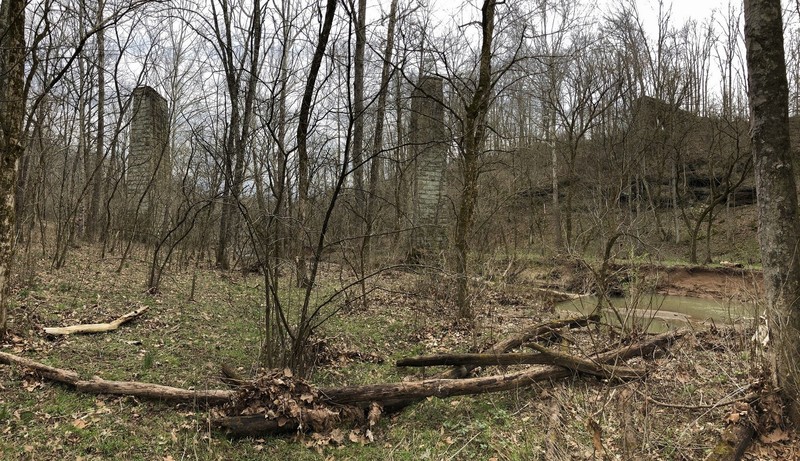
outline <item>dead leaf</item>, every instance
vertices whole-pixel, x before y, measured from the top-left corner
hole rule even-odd
[[[27,375],[22,378],[22,385],[25,390],[29,392],[33,392],[38,388],[43,387],[43,383],[34,376],[30,374]]]
[[[86,421],[85,421],[81,419],[77,419],[72,422],[72,425],[76,428],[80,429],[84,429],[87,425]]]
[[[378,422],[382,413],[382,406],[375,402],[373,402],[370,407],[368,415],[368,422],[370,428],[376,425]]]
[[[602,430],[599,425],[593,418],[589,417],[587,420],[587,428],[592,436],[595,453],[597,455],[601,458],[604,456],[604,449],[602,445]]]
[[[330,440],[340,445],[344,443],[344,435],[340,429],[336,428],[331,432],[330,436]]]
[[[779,442],[784,441],[789,439],[789,436],[787,432],[779,428],[768,434],[760,436],[760,441],[766,444],[770,444]]]

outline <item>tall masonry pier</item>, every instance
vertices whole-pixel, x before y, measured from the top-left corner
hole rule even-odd
[[[169,202],[172,164],[169,148],[169,118],[167,102],[156,90],[148,86],[139,86],[132,91],[132,117],[130,127],[130,147],[127,165],[127,186],[128,202],[132,208],[131,210],[137,218],[136,227],[143,237],[154,234],[165,222]]]

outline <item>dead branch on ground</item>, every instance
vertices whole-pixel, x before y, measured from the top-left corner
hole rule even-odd
[[[116,319],[111,322],[107,323],[85,324],[75,325],[64,327],[48,327],[44,328],[44,332],[49,335],[66,335],[80,333],[96,333],[113,331],[117,329],[123,324],[130,321],[144,313],[149,307],[143,306]]]
[[[686,330],[679,330],[651,337],[639,342],[594,355],[577,363],[569,355],[567,360],[552,351],[545,352],[560,365],[551,365],[508,374],[465,379],[431,379],[422,381],[320,389],[321,403],[334,406],[351,405],[367,410],[377,404],[383,407],[401,407],[427,397],[434,396],[441,398],[459,395],[478,394],[503,391],[530,385],[537,381],[557,379],[567,377],[578,371],[586,372],[586,367],[603,377],[618,376],[619,369],[625,369],[617,364],[635,356],[648,357],[686,334]],[[46,378],[73,386],[79,391],[95,394],[129,395],[142,398],[180,402],[199,402],[215,405],[227,403],[237,394],[235,390],[202,390],[184,389],[150,383],[123,381],[110,381],[95,377],[90,380],[81,380],[77,372],[52,367],[8,353],[0,353],[0,362],[17,365],[34,370]],[[255,418],[234,419],[224,418],[214,421],[215,427],[223,427],[238,435],[269,432],[274,432],[259,422],[258,430],[251,425]],[[256,415],[261,419],[270,419],[263,415]],[[283,431],[285,424],[276,426]]]
[[[600,321],[600,314],[593,315],[554,321],[543,324],[537,325],[529,329],[510,336],[496,343],[484,352],[488,354],[503,354],[530,342],[541,341],[554,338],[558,335],[558,331],[564,328],[572,329],[584,327]],[[456,365],[455,367],[435,375],[434,378],[447,379],[458,379],[467,377],[477,366]]]

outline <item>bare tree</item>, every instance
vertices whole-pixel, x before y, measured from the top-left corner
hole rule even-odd
[[[310,165],[308,151],[308,139],[312,106],[312,101],[319,72],[331,32],[337,4],[337,0],[327,0],[324,19],[322,23],[308,75],[300,108],[298,126],[296,135],[298,163],[298,221],[301,227],[307,224],[310,208],[309,200],[310,178]],[[303,254],[303,240],[298,234],[296,252],[298,277],[298,285],[308,284],[305,261]]]
[[[461,199],[458,210],[455,233],[456,267],[457,281],[456,300],[459,318],[473,319],[474,313],[468,295],[468,275],[469,239],[474,219],[474,212],[478,195],[479,157],[482,152],[486,134],[486,118],[489,108],[493,84],[492,77],[492,63],[496,0],[485,0],[482,7],[480,24],[482,41],[479,57],[478,80],[470,101],[466,108],[463,123],[463,132],[459,142],[463,182]]]
[[[395,30],[397,20],[398,0],[392,0],[390,8],[385,48],[383,53],[380,86],[376,110],[372,149],[370,156],[369,192],[367,199],[367,207],[365,215],[366,228],[364,234],[362,254],[366,267],[370,267],[372,256],[372,233],[374,229],[379,200],[378,191],[382,165],[381,159],[384,143],[384,120],[387,108],[387,99],[390,83]],[[397,145],[401,144],[398,140]]]
[[[214,35],[214,47],[223,65],[230,112],[222,160],[224,172],[223,202],[216,259],[219,268],[228,269],[230,265],[228,252],[232,229],[235,229],[238,215],[237,204],[241,197],[244,180],[246,158],[245,153],[252,126],[253,111],[261,59],[262,27],[262,8],[260,0],[254,0],[248,15],[243,11],[235,10],[234,5],[230,0],[217,0],[212,3],[213,20],[211,24]],[[242,14],[249,20],[246,36],[241,37],[241,42],[235,42],[234,34],[237,26],[234,22],[236,14]]]

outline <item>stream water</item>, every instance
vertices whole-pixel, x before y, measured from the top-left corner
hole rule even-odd
[[[632,297],[611,298],[612,310],[604,303],[604,320],[614,324],[620,324],[620,317],[629,326],[635,322],[638,327],[645,328],[652,333],[662,332],[672,328],[685,326],[690,323],[704,323],[731,324],[738,321],[752,321],[758,314],[756,305],[727,300],[723,301],[711,299],[655,294],[644,294]],[[589,314],[597,307],[598,298],[594,296],[586,296],[562,302],[555,306],[559,310]]]

